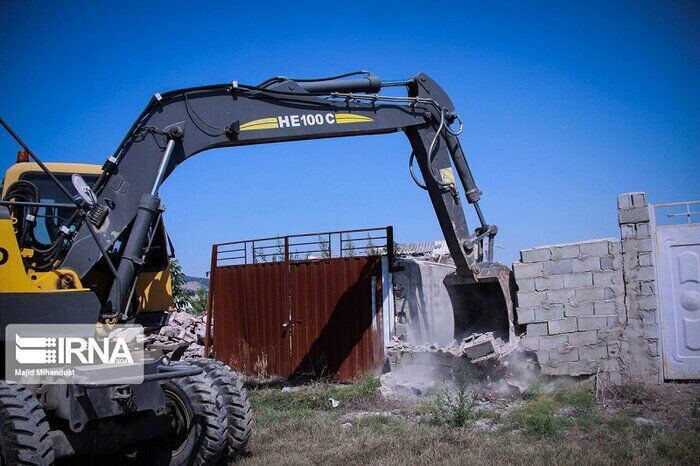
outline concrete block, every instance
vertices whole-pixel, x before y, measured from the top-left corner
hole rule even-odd
[[[614,259],[610,257],[601,257],[600,260],[600,266],[599,266],[601,270],[612,270],[615,268],[614,263]]]
[[[578,348],[579,356],[580,360],[593,361],[599,361],[603,359],[607,359],[608,357],[607,345],[603,345],[599,347],[590,347]]]
[[[606,316],[607,322],[607,327],[612,329],[617,328],[621,325],[621,320],[620,316],[615,315],[613,316]]]
[[[653,244],[651,239],[645,239],[643,240],[636,240],[636,247],[638,252],[652,252]]]
[[[565,317],[564,316],[564,305],[555,305],[546,307],[539,308],[535,308],[535,321],[540,322],[544,322]]]
[[[521,250],[520,254],[521,256],[521,262],[526,263],[540,262],[550,260],[551,256],[551,252],[548,246],[541,248],[536,248]]]
[[[654,311],[657,309],[657,305],[656,296],[647,296],[639,297],[637,301],[637,306],[638,304],[639,309],[646,310]]]
[[[526,324],[536,322],[535,316],[535,312],[534,308],[522,309],[518,308],[516,311],[517,319],[518,324]]]
[[[606,272],[596,272],[592,274],[593,282],[593,286],[607,286],[618,285],[622,283],[622,274],[610,271]]]
[[[556,246],[551,248],[552,254],[551,253],[552,260],[557,260],[573,258],[577,258],[580,253],[579,244],[572,244],[570,245],[566,245]]]
[[[618,307],[618,303],[614,301],[603,301],[601,302],[597,302],[593,303],[594,307],[594,315],[617,315],[619,312]]]
[[[608,300],[613,299],[616,297],[616,291],[611,287],[606,287],[602,290],[604,290],[604,299]]]
[[[605,288],[580,288],[575,290],[577,300],[581,302],[589,302],[600,301],[605,299]]]
[[[646,193],[642,192],[633,192],[635,193],[630,193],[632,197],[632,205],[635,207],[639,207],[648,205],[647,197]]]
[[[492,334],[488,334],[491,336],[483,335],[470,341],[465,341],[460,347],[463,351],[465,356],[469,359],[475,359],[483,357],[495,352],[496,351],[495,342]]]
[[[643,337],[646,339],[650,340],[655,339],[659,339],[660,337],[660,329],[658,324],[654,324],[652,325],[644,325],[643,330]]]
[[[524,308],[533,307],[537,307],[544,303],[547,296],[545,292],[531,292],[527,293],[518,293],[518,303],[519,307]]]
[[[563,289],[559,290],[546,291],[546,299],[548,303],[553,304],[569,304],[576,294],[576,290],[570,289]]]
[[[572,268],[571,272],[595,272],[601,270],[601,263],[599,257],[590,257],[583,259],[572,259]]]
[[[555,290],[560,289],[564,287],[564,281],[562,275],[554,275],[547,277],[539,277],[535,278],[535,289],[538,291]]]
[[[567,318],[549,321],[548,323],[549,327],[549,333],[550,335],[566,333],[575,332],[578,330],[577,318],[571,317],[573,318]]]
[[[526,334],[528,336],[540,336],[548,334],[548,327],[547,323],[535,323],[527,325]]]
[[[621,237],[624,239],[635,239],[636,237],[636,232],[635,225],[633,224],[623,224],[625,225],[620,225],[621,233]]]
[[[563,259],[556,261],[547,261],[542,263],[542,266],[545,273],[550,274],[565,274],[572,273],[573,271],[572,263],[573,259]]]
[[[607,255],[609,252],[608,240],[600,240],[602,241],[586,242],[580,244],[580,250],[582,255],[591,256],[600,256]]]
[[[602,329],[597,331],[598,335],[598,339],[602,341],[613,342],[617,342],[621,344],[620,340],[621,336],[621,333],[620,329],[608,329],[602,330]]]
[[[568,342],[571,346],[576,347],[584,346],[588,345],[592,345],[598,342],[598,338],[597,331],[593,330],[585,331],[572,333],[568,334]]]
[[[636,272],[635,280],[655,280],[655,274],[654,267],[650,266],[645,266],[643,267],[639,267]]]
[[[597,373],[601,364],[599,361],[585,361],[581,361],[575,362],[569,364],[569,375],[574,376],[589,375]]]
[[[578,318],[578,329],[579,331],[603,329],[607,327],[607,318],[603,316],[595,316],[591,317],[583,316]]]
[[[616,270],[622,270],[623,266],[623,258],[622,254],[618,254],[618,255],[613,256],[613,269]]]
[[[649,222],[650,217],[649,210],[648,206],[644,206],[640,207],[634,207],[630,209],[619,210],[618,213],[619,223],[622,224],[640,223]]]
[[[647,326],[651,325],[655,325],[659,323],[658,322],[655,310],[643,310],[642,313],[642,323]]]
[[[586,302],[584,303],[580,302],[576,304],[565,304],[564,313],[566,317],[589,316],[594,316],[594,302]]]
[[[619,254],[621,253],[622,249],[621,241],[619,240],[613,240],[615,241],[611,241],[608,243],[609,247],[609,253],[614,255]]]
[[[537,277],[542,275],[543,270],[542,263],[525,263],[517,262],[513,264],[513,268],[516,281],[522,278],[532,278]]]
[[[641,281],[640,284],[640,290],[639,292],[641,296],[646,296],[655,295],[655,284],[654,280],[649,280],[651,281]]]
[[[535,291],[535,279],[533,278],[522,278],[518,279],[516,283],[517,283],[518,291],[523,292],[530,292]]]
[[[652,262],[652,254],[647,252],[642,252],[644,253],[638,253],[638,262],[640,266],[649,266],[653,265]]]
[[[525,336],[521,338],[521,342],[525,348],[529,350],[536,351],[540,349],[539,346],[539,342],[541,337],[527,336]]]
[[[563,277],[563,283],[564,287],[569,288],[576,288],[592,286],[593,284],[593,276],[591,272],[584,272],[580,273],[576,273],[565,275]]]
[[[567,343],[567,335],[563,334],[564,335],[559,335],[543,336],[539,337],[539,348],[542,350],[555,350],[562,347],[563,345]]]
[[[518,308],[516,311],[517,319],[518,324],[526,324],[536,322],[535,316],[535,312],[534,308],[522,309]]]
[[[565,353],[561,353],[557,351],[550,351],[548,354],[549,362],[554,364],[574,362],[579,360],[579,353],[577,348],[573,348],[572,350]]]
[[[628,209],[633,207],[632,194],[633,193],[625,193],[627,194],[622,194],[618,195],[617,200],[618,209]]]
[[[642,240],[650,237],[650,231],[649,224],[647,223],[640,223],[635,226],[636,236],[637,239],[642,239]]]

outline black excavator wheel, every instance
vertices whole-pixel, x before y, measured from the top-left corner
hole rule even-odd
[[[226,453],[227,414],[223,398],[205,372],[197,375],[170,380],[162,385],[165,395],[167,415],[171,416],[172,434],[165,439],[141,449],[138,454],[139,464],[171,465],[176,466],[193,465],[200,466],[220,464]]]
[[[49,425],[44,411],[34,393],[21,384],[9,384],[5,381],[0,381],[0,465],[7,466],[19,464],[28,466],[39,465],[43,466],[54,464],[54,457],[53,444],[49,434]]]
[[[247,393],[240,378],[226,365],[215,359],[201,358],[190,361],[202,368],[222,396],[227,413],[227,457],[231,462],[243,456],[252,432],[253,424],[253,411],[247,397]]]

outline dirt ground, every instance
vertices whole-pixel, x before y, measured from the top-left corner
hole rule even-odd
[[[316,382],[308,385],[285,388],[281,385],[261,387],[251,383],[249,393],[255,409],[256,424],[248,455],[241,460],[243,465],[272,464],[436,464],[700,464],[700,384],[669,384],[654,388],[630,385],[621,387],[605,386],[591,381],[566,385],[535,382],[521,395],[500,398],[463,389],[441,390],[413,399],[388,399],[379,394],[379,378],[367,377],[355,384],[342,386]]]

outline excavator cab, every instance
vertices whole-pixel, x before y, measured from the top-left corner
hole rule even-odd
[[[9,212],[13,226],[13,231],[20,243],[19,247],[26,269],[24,273],[28,278],[26,291],[38,289],[49,290],[87,287],[99,293],[101,288],[97,273],[92,280],[88,277],[68,285],[66,275],[58,276],[55,270],[39,270],[45,268],[34,255],[36,250],[45,250],[57,241],[62,222],[74,215],[77,208],[66,195],[42,169],[38,164],[29,162],[26,151],[19,151],[16,163],[8,168],[0,186],[0,199],[7,200],[12,199],[37,200],[46,205],[33,208],[26,206],[15,206]],[[139,276],[130,304],[136,310],[137,320],[145,325],[155,325],[166,320],[165,313],[172,307],[169,242],[163,221],[158,223],[152,233],[153,240],[144,261],[142,272]],[[73,163],[47,163],[46,167],[53,173],[64,188],[70,192],[75,191],[72,180],[78,174],[88,185],[94,184],[103,170],[100,165]],[[3,271],[0,275],[9,284],[11,273],[15,282],[21,270]],[[27,221],[27,215],[33,217],[32,221]],[[0,284],[0,293],[3,288]]]

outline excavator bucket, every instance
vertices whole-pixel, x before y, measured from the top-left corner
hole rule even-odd
[[[444,281],[453,308],[455,329],[454,334],[455,339],[459,341],[470,335],[477,333],[493,332],[494,336],[509,340],[515,336],[514,321],[514,281],[511,270],[502,264],[495,262],[486,262],[478,264],[473,277],[467,277],[454,273],[447,276]]]

